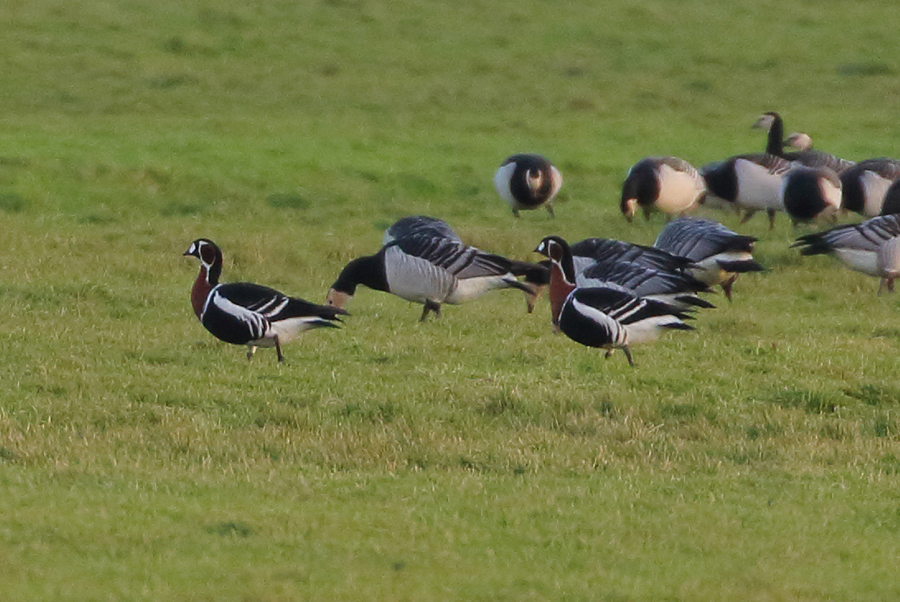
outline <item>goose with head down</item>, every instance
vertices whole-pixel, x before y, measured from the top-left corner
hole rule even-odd
[[[868,159],[860,162],[840,175],[842,187],[842,208],[848,211],[852,211],[867,217],[872,217],[893,212],[887,203],[888,193],[894,183],[900,179],[900,161],[883,157]]]
[[[730,206],[744,213],[742,224],[759,211],[765,211],[769,218],[770,229],[774,228],[775,213],[785,210],[781,193],[784,177],[791,169],[792,163],[778,156],[769,153],[736,155],[721,161],[708,164],[701,167],[700,172],[706,182],[707,192],[704,202],[711,205]]]
[[[799,247],[801,255],[810,255],[827,254],[835,257],[851,269],[872,276],[880,276],[878,257],[880,247],[887,241],[900,235],[900,215],[888,215],[873,218],[857,224],[840,225],[825,231],[810,233],[799,237],[791,247]]]
[[[493,182],[498,195],[509,204],[514,215],[519,218],[519,210],[533,210],[545,205],[550,215],[554,216],[552,203],[562,186],[563,180],[560,171],[545,157],[540,154],[513,154],[504,160],[494,175]]]
[[[691,164],[681,158],[669,156],[647,157],[639,161],[630,168],[622,187],[620,209],[629,223],[640,208],[647,220],[655,210],[669,217],[682,215],[696,207],[706,193],[706,187],[703,178]]]
[[[531,270],[546,271],[543,267],[502,257],[448,238],[414,235],[394,240],[381,248],[376,254],[357,258],[347,263],[327,294],[326,303],[331,306],[342,307],[352,298],[358,285],[389,293],[424,306],[420,321],[424,321],[431,311],[439,318],[442,304],[461,304],[475,299],[492,290],[516,288],[534,296],[537,291],[531,285],[517,281],[516,274]]]
[[[674,254],[693,260],[694,266],[687,268],[690,275],[711,286],[717,285],[721,286],[728,300],[732,302],[732,287],[739,274],[765,270],[752,256],[755,237],[740,235],[715,221],[701,218],[685,217],[666,224],[653,245]]]
[[[631,248],[639,253],[624,253],[632,259],[620,259],[624,254],[608,251],[617,248],[628,248],[628,243],[603,239],[588,239],[570,246],[559,236],[547,236],[534,251],[550,258],[551,242],[564,250],[567,265],[571,261],[576,286],[583,288],[603,286],[625,290],[639,297],[663,301],[680,308],[698,307],[709,308],[715,307],[697,294],[711,292],[708,286],[685,271],[685,267],[694,264],[685,258],[677,258],[664,251],[649,247],[642,251],[642,247],[635,245]],[[584,252],[591,247],[596,251],[588,255]],[[605,244],[596,243],[620,243],[621,246]],[[607,252],[595,252],[603,247]]]

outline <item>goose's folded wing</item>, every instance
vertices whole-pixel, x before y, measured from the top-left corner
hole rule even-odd
[[[809,234],[799,237],[792,247],[802,246],[801,255],[811,255],[831,252],[836,249],[850,249],[875,252],[883,242],[900,234],[900,215],[888,215],[870,219],[862,223],[839,226],[823,232]]]
[[[657,269],[671,271],[687,268],[693,265],[692,261],[684,257],[680,257],[664,250],[648,246],[634,244],[612,239],[596,238],[589,238],[570,245],[574,257],[587,257],[598,263],[613,261],[631,262]]]
[[[654,246],[670,253],[688,258],[698,262],[723,252],[734,251],[752,252],[752,246],[757,238],[750,236],[740,235],[717,222],[696,218],[679,218],[665,226],[655,242]]]
[[[412,236],[394,242],[404,253],[426,260],[433,265],[442,269],[460,279],[505,275],[511,271],[511,261],[501,256],[484,252],[474,247],[468,246],[460,242],[445,238]]]

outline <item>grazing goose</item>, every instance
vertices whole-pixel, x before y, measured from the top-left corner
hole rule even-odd
[[[668,216],[681,215],[695,207],[705,194],[706,189],[704,181],[696,169],[686,161],[677,157],[666,156],[644,158],[631,167],[622,186],[620,209],[630,223],[638,209],[642,210],[647,221],[653,211],[660,211]]]
[[[836,220],[841,207],[841,180],[833,170],[827,167],[808,167],[804,165],[797,164],[785,175],[780,191],[781,201],[794,226],[819,219],[829,219]]]
[[[666,272],[678,272],[693,266],[693,262],[684,257],[678,256],[656,247],[641,245],[613,239],[597,238],[589,238],[569,245],[574,262],[576,271],[582,271],[591,264],[616,262],[625,263],[631,263]]]
[[[572,254],[576,273],[580,274],[589,268],[599,264],[610,265],[636,266],[631,274],[627,274],[625,268],[620,268],[616,276],[620,282],[639,277],[641,267],[665,273],[679,274],[694,264],[689,260],[653,247],[635,244],[613,239],[597,238],[588,238],[567,246]],[[530,284],[541,287],[538,293],[549,283],[549,272],[550,262],[548,258],[537,265],[545,266],[546,270],[541,276],[543,280],[526,276],[525,280]],[[712,306],[701,299],[691,295],[695,305]]]
[[[297,298],[288,297],[271,288],[251,283],[219,283],[223,261],[221,250],[210,239],[196,239],[183,255],[197,257],[201,263],[200,271],[192,287],[191,302],[195,313],[202,324],[213,335],[224,342],[248,346],[247,359],[251,359],[257,347],[275,347],[279,363],[284,361],[281,345],[289,342],[306,330],[323,327],[338,327],[332,322],[339,321],[338,315],[348,313],[339,308],[316,305]]]
[[[562,186],[562,176],[558,169],[546,158],[537,154],[515,154],[507,158],[502,162],[493,179],[495,188],[500,197],[510,205],[515,216],[519,218],[519,211],[536,209],[542,205],[546,206],[549,213],[553,216],[552,202]]]
[[[591,239],[570,246],[559,236],[548,236],[536,247],[535,251],[549,258],[549,245],[551,241],[564,250],[567,262],[571,261],[575,275],[574,283],[580,288],[603,286],[620,287],[640,297],[659,300],[681,307],[693,307],[713,308],[712,304],[696,295],[700,292],[711,292],[707,285],[683,271],[683,267],[694,264],[682,258],[676,258],[664,252],[655,254],[647,252],[643,263],[638,255],[635,260],[620,260],[618,254],[600,253],[590,256],[575,253],[580,244],[583,252],[585,242],[594,243],[605,239]],[[669,262],[660,261],[670,257],[674,260]]]
[[[878,292],[879,296],[884,291],[894,293],[894,280],[900,276],[900,237],[894,237],[884,242],[879,248],[877,256],[877,267],[881,280]]]
[[[792,247],[800,247],[801,255],[832,254],[851,269],[872,276],[880,276],[878,265],[878,251],[883,243],[900,235],[900,215],[887,215],[870,219],[858,224],[850,224],[838,226],[825,231],[807,234],[798,238]]]
[[[839,174],[853,166],[854,162],[845,160],[830,154],[812,149],[811,138],[805,134],[794,134],[786,140],[783,139],[784,131],[783,120],[777,112],[767,112],[760,116],[753,124],[752,128],[768,130],[766,152],[809,167],[827,167]],[[800,149],[795,152],[784,152],[785,145]]]
[[[357,285],[364,285],[372,289],[390,293],[412,302],[424,304],[420,321],[424,321],[430,311],[439,317],[442,303],[457,304],[472,300],[491,290],[507,288],[516,288],[535,296],[535,289],[517,280],[515,272],[546,269],[524,262],[519,262],[495,255],[447,238],[427,236],[406,236],[384,246],[375,255],[360,257],[349,262],[343,269],[327,294],[326,304],[342,308],[355,293]]]
[[[397,239],[415,235],[445,238],[455,241],[461,242],[460,238],[448,223],[441,219],[425,216],[410,216],[399,219],[386,230],[381,245],[385,245]]]
[[[700,173],[704,177],[708,191],[705,200],[733,207],[745,213],[741,223],[747,222],[757,211],[765,211],[769,217],[770,229],[774,228],[775,213],[784,209],[780,192],[785,174],[790,171],[792,164],[786,160],[771,154],[749,154],[734,156],[719,162],[707,164],[700,169]]]
[[[842,208],[869,217],[873,217],[882,214],[886,199],[887,192],[891,185],[900,178],[900,161],[887,158],[875,158],[862,161],[839,175],[842,185]]]
[[[711,292],[708,286],[687,273],[664,272],[651,268],[635,264],[614,262],[605,264],[594,264],[577,273],[575,283],[580,288],[616,285],[640,297],[664,301],[680,308],[696,307],[705,308],[714,308],[713,304],[698,296],[699,292]]]
[[[739,274],[749,272],[765,270],[762,266],[754,260],[752,254],[755,237],[740,235],[715,221],[707,219],[684,217],[667,224],[660,233],[654,245],[673,254],[683,256],[693,261],[696,267],[688,268],[689,273],[699,280],[711,286],[720,285],[729,301],[732,301],[732,287]]]
[[[412,216],[400,219],[388,228],[383,237],[382,245],[386,245],[397,239],[415,236],[442,238],[462,243],[461,239],[448,223],[440,219],[424,216]],[[549,281],[549,266],[524,262],[512,262],[512,274],[518,277],[524,277],[525,282],[529,284],[532,290],[525,293],[528,313],[532,313],[537,299]]]
[[[587,346],[607,349],[606,358],[616,349],[622,349],[630,365],[635,366],[630,350],[629,345],[656,340],[663,329],[693,330],[684,320],[691,318],[687,312],[667,303],[641,298],[621,289],[605,286],[582,288],[576,287],[574,268],[569,251],[554,237],[544,238],[540,246],[549,255],[551,263],[550,291],[552,323],[572,340]]]

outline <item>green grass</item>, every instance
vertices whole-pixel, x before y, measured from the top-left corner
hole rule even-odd
[[[498,292],[421,325],[417,306],[361,288],[341,331],[314,332],[285,349],[285,366],[264,349],[248,365],[243,350],[213,340],[192,316],[187,296],[198,266],[181,254],[195,237],[211,237],[224,249],[226,280],[251,279],[318,302],[348,259],[376,251],[384,228],[400,216],[422,212],[447,219],[468,242],[522,260],[545,234],[652,242],[663,222],[625,224],[616,205],[626,168],[646,154],[677,154],[697,164],[764,147],[764,136],[748,127],[763,110],[780,110],[789,130],[804,130],[819,147],[850,159],[896,155],[900,101],[890,3],[554,3],[527,1],[512,5],[332,0],[310,3],[87,2],[9,2],[0,29],[0,60],[5,64],[0,119],[0,380],[0,484],[0,598],[12,600],[883,600],[897,598],[900,462],[897,297],[874,295],[878,283],[822,257],[802,258],[788,247],[796,234],[783,219],[772,233],[760,217],[741,227],[733,215],[707,214],[759,239],[757,257],[770,270],[738,281],[733,302],[697,316],[694,333],[674,333],[635,351],[636,368],[550,333],[545,300],[528,316],[520,293]],[[516,221],[492,189],[491,176],[503,157],[522,150],[546,153],[566,177],[556,219],[535,211]]]

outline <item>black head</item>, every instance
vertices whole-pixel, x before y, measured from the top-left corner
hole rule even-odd
[[[358,285],[363,285],[375,290],[389,292],[389,289],[384,262],[384,250],[399,244],[395,241],[385,246],[376,255],[359,257],[348,262],[342,270],[330,289],[353,297]]]
[[[217,262],[221,263],[222,259],[222,254],[219,248],[212,240],[201,238],[192,242],[188,249],[183,254],[183,256],[193,256],[199,259],[206,267],[210,267]]]
[[[567,242],[559,236],[546,236],[534,250],[534,251],[549,258],[552,263],[557,265],[561,270],[566,280],[570,283],[575,283],[574,263],[571,251]]]

